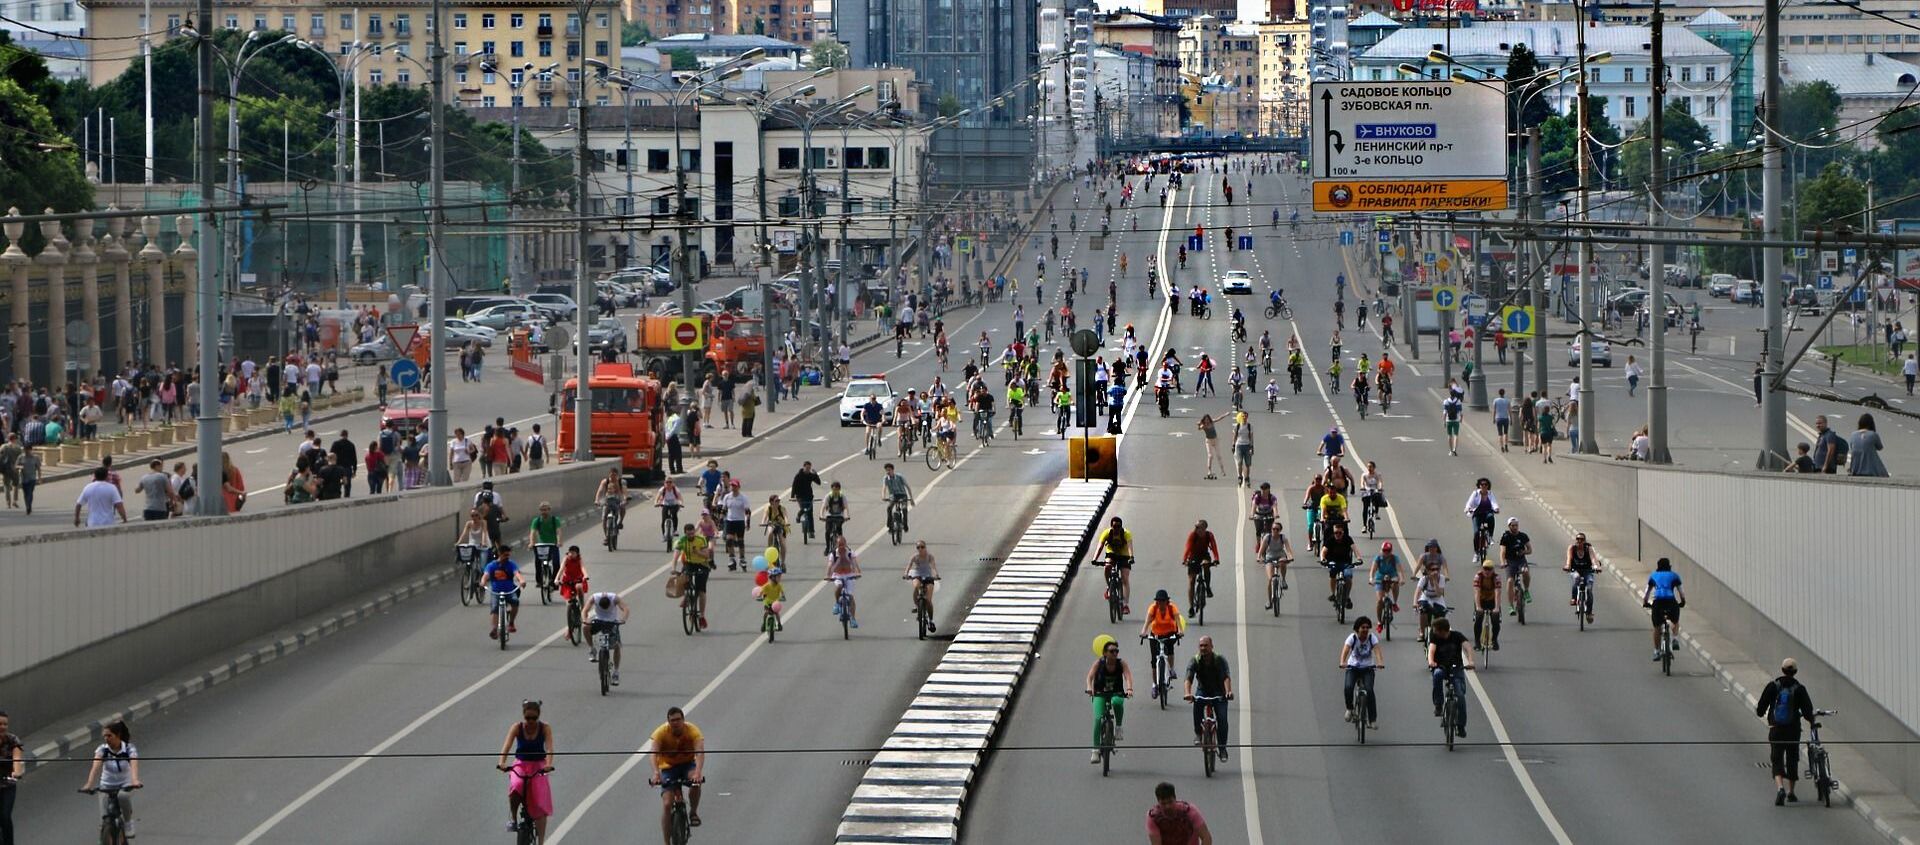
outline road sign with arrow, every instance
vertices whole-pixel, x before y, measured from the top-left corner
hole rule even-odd
[[[1505,133],[1507,114],[1504,80],[1491,80],[1468,83],[1424,79],[1400,81],[1355,81],[1316,83],[1312,86],[1314,125],[1314,209],[1321,212],[1436,211],[1486,211],[1506,209]]]

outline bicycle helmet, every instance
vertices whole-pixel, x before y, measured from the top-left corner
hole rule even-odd
[[[1381,550],[1384,553],[1393,551],[1393,545],[1390,541],[1382,543]]]

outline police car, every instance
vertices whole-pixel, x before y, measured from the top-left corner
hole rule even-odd
[[[1244,270],[1229,270],[1221,282],[1221,293],[1231,295],[1251,295],[1253,291],[1249,272]]]
[[[891,425],[892,411],[896,396],[884,374],[854,375],[847,383],[839,402],[839,415],[842,426],[862,425],[861,410],[870,397],[877,398],[882,407],[883,422]]]

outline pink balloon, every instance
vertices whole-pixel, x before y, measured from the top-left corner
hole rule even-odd
[[[756,585],[763,585],[767,584],[770,578],[769,574],[765,571],[762,571],[755,574],[755,581]]]
[[[757,600],[762,597],[763,588],[757,585],[752,591],[753,598]]]
[[[781,601],[775,601],[771,607],[772,611],[777,615],[782,613],[784,603]]]

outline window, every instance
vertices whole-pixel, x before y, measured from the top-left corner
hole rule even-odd
[[[339,20],[340,29],[344,31],[353,31],[353,15],[350,13],[342,13]]]
[[[383,84],[384,79],[382,70],[376,68],[369,71],[368,78],[369,85],[376,86]]]
[[[581,46],[580,42],[576,40],[569,40],[567,43],[567,58],[572,59],[579,59]]]
[[[891,147],[867,147],[866,158],[869,168],[884,169],[891,167],[890,157]]]
[[[1707,117],[1717,117],[1719,99],[1716,97],[1707,97],[1705,113]]]
[[[1684,83],[1693,81],[1693,66],[1681,66],[1680,71],[1680,81]]]
[[[1825,35],[1808,35],[1808,42],[1810,45],[1821,44],[1825,44]]]
[[[595,19],[595,27],[601,29],[609,29],[609,15],[605,13],[598,13]]]
[[[1636,116],[1636,98],[1629,96],[1623,99],[1623,116],[1631,118]]]
[[[469,72],[464,68],[459,68],[454,71],[455,80],[457,84],[465,85],[468,81]]]
[[[1630,67],[1622,67],[1622,82],[1630,83],[1634,81],[1634,68]]]
[[[324,33],[325,29],[325,17],[323,13],[311,14],[309,24],[312,35],[319,35]]]
[[[411,76],[409,68],[402,67],[396,70],[395,80],[398,85],[407,85],[411,83]]]
[[[239,29],[239,16],[234,14],[228,14],[225,19],[225,27],[230,30],[235,30]]]
[[[483,84],[492,85],[497,82],[497,75],[491,68],[491,66],[483,65],[482,80]]]
[[[465,13],[455,13],[452,17],[452,22],[454,30],[465,30],[468,26],[468,15]]]
[[[1589,83],[1597,83],[1601,81],[1601,68],[1592,68],[1588,70],[1589,76]]]
[[[579,84],[581,78],[579,68],[572,68],[568,70],[566,75],[569,83]]]
[[[369,35],[377,36],[381,34],[383,30],[381,16],[377,14],[369,14],[367,17],[367,31]]]
[[[1866,36],[1866,42],[1870,44],[1876,44],[1881,43],[1881,36],[1877,34],[1870,34]]]
[[[1805,36],[1797,35],[1788,36],[1788,43],[1791,45],[1800,45],[1805,43]]]
[[[659,196],[654,199],[653,204],[653,213],[657,215],[666,215],[671,213],[670,199],[666,196]]]
[[[455,41],[453,53],[456,56],[464,56],[468,55],[468,43],[464,41]]]
[[[524,96],[519,94],[513,94],[510,99],[512,107],[522,107],[525,103]]]
[[[602,58],[608,57],[609,53],[609,42],[606,40],[599,40],[595,42],[595,56]]]
[[[800,168],[799,148],[795,147],[779,147],[776,152],[776,168],[782,170],[795,170]]]
[[[518,13],[514,13],[509,15],[509,24],[510,28],[517,29],[523,28],[525,23],[524,18],[524,14]]]
[[[670,151],[665,148],[648,148],[647,153],[647,170],[651,172],[666,172],[670,165]]]
[[[540,41],[538,44],[538,55],[541,57],[552,57],[552,41]]]
[[[859,198],[847,198],[842,203],[842,214],[859,214],[863,212],[863,200]]]
[[[489,30],[495,28],[496,22],[496,15],[491,13],[486,13],[481,15],[481,28]]]
[[[596,96],[596,106],[605,107],[610,105],[610,96],[605,94]]]
[[[267,30],[266,15],[256,14],[253,18],[253,29],[256,31],[262,31]]]
[[[397,55],[403,57],[408,57],[411,55],[410,50],[410,43],[395,43],[394,48]]]
[[[291,32],[297,29],[296,17],[291,14],[283,14],[281,20],[281,29],[287,31]]]
[[[481,41],[481,46],[480,53],[488,55],[492,55],[496,53],[496,42],[491,40]]]
[[[801,204],[799,196],[783,196],[778,199],[778,205],[777,214],[782,217],[797,217],[801,212]]]
[[[1859,44],[1863,43],[1863,35],[1853,34],[1855,35],[1848,35],[1846,39],[1846,43],[1851,44]]]
[[[538,96],[538,107],[543,108],[551,108],[553,105],[553,98],[551,94],[543,93]]]
[[[510,55],[517,58],[525,56],[524,45],[524,41],[510,41]]]
[[[538,15],[537,22],[538,27],[545,30],[551,30],[552,24],[552,18],[551,14],[543,14]]]
[[[847,168],[852,169],[863,169],[867,167],[865,152],[865,148],[855,147],[848,147],[846,151],[845,159]]]
[[[483,95],[481,99],[481,106],[484,108],[495,108],[497,105],[497,100],[495,96],[491,95]]]
[[[524,70],[520,68],[513,68],[509,74],[509,84],[513,86],[519,86],[524,84],[525,76]]]
[[[1714,82],[1717,78],[1717,66],[1709,65],[1704,67],[1704,79],[1708,82]]]

